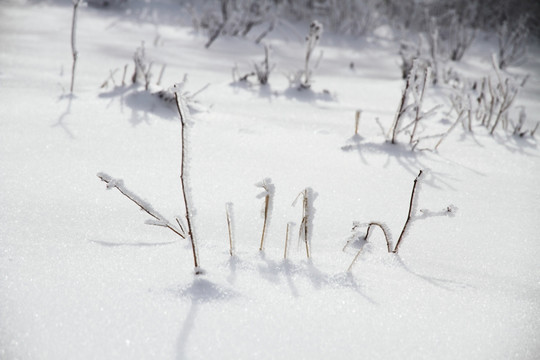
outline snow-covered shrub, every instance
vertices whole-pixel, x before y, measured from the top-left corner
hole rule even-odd
[[[360,1],[356,0],[325,0],[327,1],[320,1],[317,17],[324,19],[330,29],[340,34],[355,35],[364,35],[374,30],[381,20],[377,7],[379,0]]]
[[[498,65],[500,69],[504,69],[509,66],[523,62],[526,56],[527,50],[527,39],[529,32],[527,25],[527,16],[523,15],[513,24],[509,24],[509,21],[505,21],[497,28],[498,46],[498,52],[499,60]]]
[[[460,17],[456,11],[452,11],[450,14],[450,18],[448,28],[447,43],[450,60],[455,61],[460,61],[464,55],[466,50],[470,47],[475,37],[476,31]]]
[[[208,40],[204,47],[209,48],[216,39],[222,35],[237,36],[245,36],[256,26],[265,23],[269,24],[266,34],[273,29],[276,11],[277,7],[274,1],[267,0],[221,0],[217,1],[210,1],[204,4],[200,12],[193,6],[188,6],[188,10],[191,15],[194,28],[198,31],[204,31],[208,36]],[[257,38],[260,42],[261,35]]]

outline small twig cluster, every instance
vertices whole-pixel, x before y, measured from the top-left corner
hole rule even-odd
[[[142,82],[145,86],[145,90],[149,90],[152,74],[151,69],[152,71],[153,62],[148,62],[146,58],[146,54],[145,49],[144,42],[142,42],[140,47],[137,48],[133,56],[134,66],[134,71],[131,79],[133,84]]]
[[[255,76],[259,84],[264,85],[268,84],[270,76],[276,65],[270,63],[270,50],[269,46],[265,44],[264,47],[264,59],[259,63],[253,63],[253,70],[243,75],[239,75],[239,70],[236,64],[232,71],[233,82],[248,82],[250,77]]]
[[[518,121],[514,124],[510,119],[510,111],[517,95],[519,91],[526,83],[528,76],[520,80],[504,74],[499,68],[497,59],[494,54],[492,58],[492,65],[494,72],[494,76],[490,75],[483,78],[479,81],[471,82],[472,81],[457,82],[453,93],[449,96],[451,104],[457,115],[457,120],[448,131],[451,131],[460,121],[464,125],[462,126],[472,132],[472,123],[476,122],[487,128],[491,135],[500,127],[508,131],[509,125],[513,125],[513,134],[523,136],[529,133],[534,136],[535,130],[526,131],[523,129],[525,121],[525,112],[523,108],[521,109]]]
[[[311,258],[311,242],[313,226],[313,221],[315,210],[313,203],[317,195],[309,186],[303,190],[297,197],[291,205],[295,206],[298,200],[302,199],[302,217],[299,229],[298,236],[299,245],[303,241],[306,251],[307,259]],[[255,185],[263,190],[257,197],[264,199],[263,205],[261,213],[263,220],[263,224],[259,250],[264,252],[266,235],[272,216],[275,187],[268,177]],[[284,258],[287,258],[291,230],[295,224],[292,222],[287,223],[285,241]]]

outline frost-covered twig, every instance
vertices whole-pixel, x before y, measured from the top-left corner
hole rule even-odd
[[[142,210],[152,217],[155,220],[150,220],[146,221],[146,224],[150,225],[166,227],[182,238],[186,239],[186,234],[180,229],[175,228],[165,217],[158,213],[150,204],[143,200],[135,194],[127,189],[121,179],[116,179],[102,172],[96,174],[101,180],[107,184],[107,189],[115,188],[123,195],[140,207],[141,211]]]
[[[415,178],[410,200],[409,209],[406,221],[399,237],[394,248],[393,253],[397,253],[402,240],[403,240],[404,236],[406,233],[407,227],[411,219],[413,210],[415,206],[415,198],[418,182],[423,172],[424,171],[420,170],[419,173],[416,178]]]
[[[83,4],[83,0],[73,0],[73,14],[72,18],[71,39],[71,45],[73,62],[72,63],[72,71],[71,78],[70,93],[73,94],[74,87],[75,75],[76,65],[78,57],[78,52],[76,48],[76,36],[77,16],[79,5]]]
[[[185,210],[188,230],[188,235],[191,242],[194,261],[195,271],[196,274],[200,274],[199,266],[198,251],[192,221],[192,214],[189,193],[187,186],[188,181],[186,172],[188,152],[187,141],[188,136],[187,132],[186,125],[189,120],[189,111],[186,106],[183,99],[178,92],[175,92],[175,96],[177,108],[181,124],[182,149],[181,156],[181,171],[180,175],[181,185]]]
[[[420,76],[421,80],[420,81],[416,80],[416,82],[419,86],[418,87],[414,86],[413,88],[413,92],[415,103],[415,117],[413,122],[414,124],[413,129],[410,136],[410,144],[412,144],[415,139],[414,139],[416,132],[418,124],[422,116],[421,113],[421,109],[426,86],[428,79],[430,75],[430,67],[425,67]]]
[[[263,226],[259,251],[264,251],[264,242],[267,229],[269,223],[271,218],[273,198],[275,189],[272,183],[270,178],[266,178],[261,182],[256,184],[256,186],[261,188],[264,190],[256,197],[265,199],[262,213],[264,221]]]
[[[156,83],[157,86],[158,84],[158,87],[161,83],[162,78],[166,67],[166,64],[163,64],[159,74],[158,79]]]
[[[435,144],[434,150],[437,150],[439,146],[440,146],[442,142],[454,129],[459,123],[460,122],[462,118],[463,112],[460,112],[456,120],[449,128],[446,132],[442,134],[439,140],[436,145]]]
[[[233,204],[231,203],[226,203],[225,207],[226,209],[226,214],[228,230],[229,240],[229,250],[230,256],[234,256],[234,252],[233,231],[232,216]]]
[[[391,143],[396,145],[397,139],[397,135],[400,129],[400,125],[404,115],[407,109],[407,102],[409,94],[410,84],[411,86],[412,75],[413,71],[412,70],[407,78],[405,87],[403,91],[399,106],[395,116],[394,121],[390,129],[391,133],[392,133],[391,138]],[[413,63],[416,64],[416,61]]]
[[[391,143],[393,144],[397,143],[397,135],[410,126],[414,126],[410,138],[410,142],[412,145],[418,124],[421,119],[427,117],[433,109],[427,113],[422,113],[421,110],[426,84],[431,73],[430,68],[425,64],[421,64],[421,59],[415,59],[411,70],[408,75],[407,79],[394,120],[390,129],[391,135]],[[412,110],[414,110],[413,121],[405,127],[402,127],[403,120]],[[412,97],[412,101],[408,100]]]
[[[254,65],[255,70],[254,72],[256,75],[258,80],[261,85],[265,85],[268,83],[270,75],[273,69],[273,66],[270,66],[269,59],[269,49],[268,45],[264,45],[265,56],[263,62],[259,66],[256,62]]]
[[[500,104],[493,126],[490,131],[490,134],[493,134],[504,113],[505,114],[512,104],[518,92],[518,88],[510,78],[503,79],[502,75],[496,65],[496,58],[493,54],[492,60],[494,69],[497,77],[498,83],[496,87],[492,89],[492,96],[496,98]]]
[[[323,31],[323,25],[317,21],[313,21],[310,26],[309,32],[306,38],[306,51],[304,69],[304,79],[302,83],[301,82],[301,87],[307,89],[311,87],[311,79],[312,71],[310,68],[310,60],[313,52],[316,47],[317,46]]]
[[[302,197],[302,220],[300,224],[299,233],[299,241],[303,240],[305,244],[307,258],[309,259],[311,255],[310,251],[310,247],[313,225],[313,217],[315,212],[315,208],[313,206],[313,202],[317,195],[309,186],[301,192],[293,203],[292,205],[294,206],[299,198]]]
[[[419,45],[405,41],[400,43],[400,47],[399,54],[402,60],[401,65],[402,79],[407,79],[412,69],[414,60],[420,57],[420,51],[422,44],[421,38],[420,36]]]

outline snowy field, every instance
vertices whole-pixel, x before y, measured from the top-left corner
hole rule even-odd
[[[405,84],[401,77],[399,46],[386,26],[361,39],[325,32],[315,53],[324,52],[309,90],[290,88],[286,75],[302,68],[308,22],[291,23],[290,28],[275,29],[264,41],[271,46],[271,62],[276,65],[268,85],[233,82],[231,72],[236,63],[241,74],[263,59],[263,47],[243,37],[220,37],[206,50],[207,36],[193,31],[188,14],[173,2],[135,3],[131,9],[79,8],[77,34],[78,58],[73,98],[69,94],[72,61],[70,40],[72,5],[69,1],[0,2],[0,360],[23,359],[538,359],[540,355],[540,153],[537,136],[516,136],[500,127],[494,133],[474,122],[472,133],[459,124],[435,151],[412,151],[405,132],[394,145],[386,140]],[[166,63],[161,85],[166,88],[190,75],[185,88],[193,93],[209,84],[196,98],[198,102],[189,127],[189,172],[195,232],[203,275],[194,275],[190,243],[164,228],[144,224],[149,217],[115,189],[108,189],[96,176],[100,171],[124,180],[124,185],[172,221],[184,212],[180,178],[182,146],[181,125],[176,108],[130,82],[121,87],[123,66],[129,64],[127,81],[133,71],[133,54],[143,41],[156,76]],[[540,120],[540,46],[531,40],[527,63],[505,69],[504,74],[531,75],[513,104],[512,117],[524,106],[529,129]],[[355,240],[344,250],[354,222],[385,222],[396,242],[407,217],[413,181],[422,169],[410,226],[397,254],[387,252],[383,231],[374,228],[367,244]],[[491,53],[496,51],[496,38],[480,33],[455,70],[478,78],[492,74]],[[442,83],[426,89],[425,104],[444,106],[419,129],[426,134],[443,134],[456,119],[447,96],[449,86]],[[315,191],[310,260],[298,238],[302,205],[290,206],[306,186]],[[263,251],[259,251],[263,223],[261,189],[254,185],[266,178],[271,178],[275,193]],[[234,256],[230,256],[225,203],[233,203]],[[287,223],[294,222],[287,257],[283,259]],[[358,135],[354,136],[355,110],[362,109]],[[116,68],[115,83],[100,87]],[[347,271],[362,244],[363,249],[351,271]]]

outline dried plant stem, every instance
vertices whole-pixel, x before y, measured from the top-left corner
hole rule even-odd
[[[421,113],[420,113],[423,100],[423,98],[425,91],[426,84],[428,80],[429,74],[429,69],[427,66],[424,70],[423,79],[423,81],[420,94],[416,104],[415,116],[413,129],[410,136],[410,144],[414,143],[414,139],[416,132],[418,124],[421,118]]]
[[[347,270],[347,272],[350,272],[354,264],[355,264],[361,253],[362,249],[360,249],[357,253]]]
[[[125,80],[126,75],[128,66],[128,64],[125,64],[122,77],[122,86],[125,86],[126,85]]]
[[[403,228],[395,246],[394,250],[391,252],[396,253],[397,253],[402,240],[403,240],[406,229],[410,221],[412,214],[413,207],[414,203],[414,199],[418,181],[423,172],[421,169],[418,174],[414,181],[413,189],[412,189],[409,207],[407,218]]]
[[[228,229],[229,240],[230,256],[233,256],[234,254],[234,250],[232,232],[232,223],[230,213],[230,208],[231,204],[227,202],[226,207],[226,214]]]
[[[288,245],[290,231],[291,223],[287,223],[286,230],[285,244],[284,249],[284,259],[287,259]]]
[[[531,130],[530,134],[533,138],[534,137],[536,132],[540,125],[540,121],[539,123],[538,121],[534,128],[535,129]]]
[[[191,219],[190,207],[188,203],[188,199],[186,190],[185,177],[185,170],[187,153],[185,128],[186,126],[186,116],[183,111],[178,94],[175,91],[175,96],[177,108],[179,115],[181,123],[182,150],[181,155],[181,171],[180,175],[181,185],[186,215],[186,219],[188,228],[188,235],[191,242],[194,261],[195,273],[200,275],[199,268],[199,264],[198,253],[196,243],[194,237],[192,224]]]
[[[76,48],[76,35],[77,15],[77,11],[83,0],[73,0],[73,14],[72,18],[71,39],[71,45],[73,62],[72,65],[72,72],[70,89],[70,93],[73,94],[75,77],[76,64],[78,57],[78,52]]]
[[[314,196],[313,192],[311,188],[306,188],[299,194],[295,200],[292,205],[294,206],[299,198],[302,197],[302,219],[300,224],[299,233],[299,244],[302,238],[305,244],[306,251],[306,255],[308,259],[311,257],[310,248],[310,239],[311,235],[310,230],[313,214],[313,208],[311,203],[309,203],[313,201]]]
[[[161,82],[166,66],[166,64],[163,64],[160,71],[158,79],[156,84],[159,86]]]
[[[309,237],[310,234],[308,234],[309,228],[308,221],[310,220],[308,219],[309,199],[307,189],[303,191],[303,213],[302,222],[300,228],[301,229],[303,228],[303,234],[306,250],[306,255],[308,259],[310,258]]]
[[[360,118],[362,110],[356,110],[355,115],[355,135],[358,135],[359,125]]]
[[[262,233],[259,251],[263,251],[264,249],[264,241],[266,232],[268,216],[269,206],[270,196],[268,193],[265,197],[264,215],[264,219]]]
[[[436,151],[442,142],[459,123],[461,120],[463,113],[461,113],[463,112],[459,113],[457,118],[455,122],[450,127],[446,132],[441,135],[441,137],[437,143],[434,148]]]
[[[411,74],[407,79],[405,88],[403,91],[398,110],[391,128],[392,132],[391,143],[394,144],[396,143],[396,138],[399,131],[399,125],[406,110],[406,104],[408,96],[409,88],[410,88]]]

